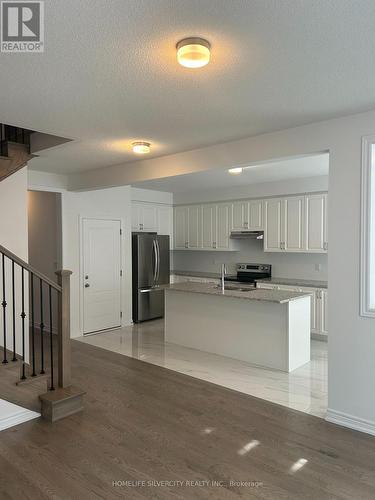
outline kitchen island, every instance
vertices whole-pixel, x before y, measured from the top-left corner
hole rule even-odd
[[[289,372],[310,361],[310,293],[232,287],[228,286],[224,292],[216,284],[188,282],[165,286],[165,341],[244,361],[259,366]]]

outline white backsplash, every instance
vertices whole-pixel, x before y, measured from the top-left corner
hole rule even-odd
[[[327,265],[328,257],[326,254],[282,253],[267,253],[263,252],[263,242],[256,240],[242,240],[237,242],[240,250],[236,252],[185,251],[174,251],[172,260],[173,264],[172,269],[182,271],[220,272],[220,267],[222,263],[227,264],[229,273],[235,273],[235,264],[240,262],[259,263],[266,263],[272,265],[272,275],[276,277],[318,280],[327,280]]]

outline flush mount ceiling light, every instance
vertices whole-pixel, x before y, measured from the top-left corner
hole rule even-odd
[[[243,170],[243,168],[239,167],[235,168],[228,169],[228,173],[232,174],[233,175],[237,175],[242,174]]]
[[[150,152],[150,143],[142,141],[137,141],[132,143],[132,149],[135,154],[146,154]]]
[[[207,65],[210,59],[210,44],[207,40],[197,37],[191,37],[182,40],[178,42],[176,46],[177,52],[177,59],[180,65],[189,68],[199,68]]]

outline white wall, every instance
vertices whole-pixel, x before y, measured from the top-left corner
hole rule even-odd
[[[371,389],[375,384],[374,354],[375,350],[375,319],[359,316],[360,205],[361,151],[361,137],[375,133],[375,111],[367,112],[248,138],[155,159],[151,159],[118,166],[78,175],[71,181],[77,186],[81,185],[92,186],[111,184],[128,184],[147,179],[213,169],[223,169],[229,166],[257,164],[264,161],[330,151],[329,198],[329,242],[330,248],[328,258],[329,299],[328,318],[329,342],[329,405],[331,418],[337,418],[343,423],[375,432],[375,401],[371,394]]]
[[[114,218],[123,220],[122,248],[123,264],[122,306],[123,316],[123,324],[130,324],[132,316],[131,301],[131,291],[132,287],[131,276],[131,199],[130,186],[84,192],[63,192],[63,267],[72,271],[71,282],[71,333],[72,337],[82,336],[82,325],[80,313],[82,309],[81,305],[80,270],[80,217]]]
[[[146,189],[137,188],[131,187],[131,197],[132,201],[140,201],[153,203],[157,203],[171,205],[173,204],[173,194],[169,192],[165,192]]]
[[[266,263],[272,265],[272,275],[276,277],[319,280],[327,280],[328,276],[328,262],[327,255],[321,254],[313,254],[267,253],[263,252],[263,241],[248,239],[250,240],[239,240],[235,243],[240,247],[238,252],[184,251],[184,250],[173,251],[173,266],[174,270],[183,271],[203,271],[207,272],[220,273],[221,263],[227,264],[229,274],[235,273],[235,264],[243,262],[256,263]],[[316,271],[316,265],[320,265],[320,269]]]
[[[209,202],[230,200],[246,198],[255,198],[273,196],[277,196],[287,194],[293,194],[309,192],[328,191],[328,176],[316,176],[316,177],[282,180],[284,181],[251,184],[223,189],[216,189],[205,191],[191,191],[183,193],[174,193],[174,204],[177,205],[193,203]]]
[[[8,249],[24,260],[28,259],[28,230],[27,207],[27,184],[28,180],[27,173],[26,167],[0,182],[0,244]]]
[[[61,197],[60,193],[37,191],[28,191],[28,224],[29,234],[28,238],[29,244],[29,263],[36,269],[57,283],[56,269],[61,269],[61,251],[60,247],[62,243],[61,232]]]
[[[60,190],[66,190],[68,187],[68,176],[66,175],[57,174],[32,170],[28,170],[28,183],[29,189],[41,190],[44,189],[47,191],[50,191],[55,189]]]
[[[22,259],[28,261],[28,231],[27,208],[27,168],[23,168],[14,174],[0,182],[0,244]],[[6,275],[6,288],[7,314],[7,349],[13,348],[12,340],[13,334],[12,326],[11,273],[11,261],[6,258]],[[21,302],[21,273],[20,269],[17,265],[15,268],[16,298],[16,349],[17,353],[21,354],[21,322],[20,315],[22,311]],[[1,313],[0,322],[0,345],[3,345],[3,318]],[[26,294],[25,301],[25,311],[28,315],[28,294]],[[26,336],[26,354],[28,350],[28,336]],[[2,281],[2,267],[0,273],[0,284]],[[27,276],[26,278],[26,290],[28,290]],[[0,295],[2,302],[2,289]]]

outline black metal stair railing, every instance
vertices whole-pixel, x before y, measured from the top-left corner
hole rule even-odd
[[[33,268],[0,245],[1,279],[1,302],[2,312],[0,324],[0,338],[3,348],[1,363],[6,364],[20,362],[20,381],[25,380],[30,377],[47,374],[49,378],[49,389],[54,390],[56,386],[55,373],[59,375],[63,368],[59,354],[61,343],[62,308],[62,296],[63,288]],[[29,352],[26,351],[29,344]],[[58,385],[62,386],[58,379]]]

